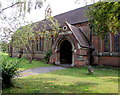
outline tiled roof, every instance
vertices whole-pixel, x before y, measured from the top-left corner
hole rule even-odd
[[[84,25],[86,26],[81,26],[79,27],[80,29],[87,38],[88,39],[90,39],[90,35],[89,37],[90,33],[90,30],[89,25]]]
[[[73,34],[78,41],[81,47],[88,48],[89,48],[89,43],[88,41],[89,37],[86,33],[90,31],[89,26],[86,26],[76,27],[71,24],[76,24],[88,21],[88,17],[84,14],[86,14],[86,9],[87,11],[88,6],[80,8],[64,13],[54,16],[55,19],[58,20],[59,24],[62,26],[66,25],[67,22],[67,24],[72,32],[73,32]],[[51,29],[49,26],[50,22],[47,20],[42,20],[44,21],[40,21],[34,24],[39,24],[37,25],[38,27],[34,30],[42,30],[43,26],[41,25],[46,25],[46,29],[49,29],[47,30]]]
[[[62,26],[66,25],[65,24],[65,20],[66,21],[71,24],[75,24],[84,22],[88,21],[88,18],[86,14],[86,11],[90,5],[89,6],[85,6],[85,7],[78,8],[74,10],[69,11],[55,16],[54,17],[57,21],[58,19],[59,24]],[[45,19],[43,20],[35,23],[33,24],[38,24],[36,25],[40,27],[37,27],[36,31],[37,30],[42,30],[40,28],[44,27],[41,25],[44,24],[46,25],[46,29],[49,29],[47,30],[51,29],[49,25],[50,23],[50,21],[49,21]]]
[[[63,25],[65,21],[69,22],[70,24],[74,24],[88,21],[88,17],[87,17],[86,13],[88,6],[84,7],[78,8],[77,9],[66,12],[58,15],[54,16],[55,20],[56,18],[60,24]]]
[[[83,33],[80,28],[74,26],[69,24],[70,23],[66,22],[70,29],[73,33],[74,37],[75,35],[76,41],[77,39],[81,47],[85,48],[89,48],[89,43],[87,38]]]

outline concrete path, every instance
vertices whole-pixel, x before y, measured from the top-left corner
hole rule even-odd
[[[55,70],[60,70],[65,69],[65,67],[53,66],[49,66],[47,67],[40,67],[31,69],[23,70],[25,71],[21,71],[20,70],[19,77],[24,77],[32,75],[40,74],[54,71]]]

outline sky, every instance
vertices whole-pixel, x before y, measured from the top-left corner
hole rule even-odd
[[[54,16],[68,11],[78,8],[82,7],[86,5],[85,2],[86,1],[88,5],[91,4],[91,1],[95,1],[96,2],[100,0],[46,0],[46,2],[44,2],[42,8],[34,10],[36,9],[33,9],[30,14],[28,13],[26,13],[26,20],[34,22],[39,21],[45,18],[45,9],[47,8],[48,4],[49,4],[52,10],[52,16]],[[13,1],[17,1],[15,0],[0,0],[0,2],[4,3],[3,4],[3,7],[10,6],[10,4],[9,3]],[[6,13],[8,13],[12,10],[13,12],[14,9],[8,9],[4,11],[6,11]],[[36,0],[31,0],[31,2],[33,2]],[[76,3],[74,2],[79,1]]]
[[[87,1],[88,6],[90,3],[91,5],[91,0],[79,0],[77,1],[79,2],[75,3],[77,0],[46,0],[46,2],[44,2],[42,8],[34,10],[36,9],[32,8],[34,9],[30,12],[32,13],[26,13],[26,21],[33,22],[31,23],[35,22],[45,19],[45,11],[48,5],[49,4],[51,8],[52,12],[52,16],[54,16],[68,11],[73,10],[77,8],[78,8],[82,7],[86,5],[85,1]],[[10,2],[12,2],[12,0],[0,0],[1,3],[2,1],[3,5],[4,8],[11,5]],[[8,16],[12,15],[14,17],[13,15],[15,15],[10,13],[14,12],[13,13],[15,12],[13,11],[17,11],[13,8],[10,8],[4,11],[4,14],[5,12]],[[0,20],[0,25],[1,25],[0,27],[4,26],[6,27],[8,23],[6,24],[7,23],[3,24],[2,22],[2,25]],[[4,33],[0,32],[0,39]],[[14,28],[14,23],[9,24],[12,25],[9,27],[13,26]],[[36,0],[30,0],[33,2]],[[93,0],[96,2],[99,0]],[[23,23],[24,25],[21,26],[24,26],[25,25],[24,23],[23,21]],[[22,20],[20,21],[22,22]]]
[[[85,0],[79,0],[79,3],[74,3],[77,1],[75,0],[46,0],[46,2],[44,3],[42,8],[41,9],[32,11],[31,14],[27,15],[27,18],[28,20],[33,19],[33,21],[37,21],[41,20],[45,18],[45,14],[44,16],[45,12],[46,7],[47,9],[48,3],[51,7],[52,11],[52,16],[54,16],[68,11],[73,10],[77,8],[79,8],[85,6]],[[92,0],[86,0],[88,4],[92,4],[91,3],[90,1]],[[97,1],[99,0],[94,0]]]

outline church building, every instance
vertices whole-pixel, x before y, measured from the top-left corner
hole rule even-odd
[[[39,40],[37,40],[37,47],[34,56],[35,59],[43,59],[44,57],[44,53],[48,51],[48,50],[52,50],[52,54],[50,57],[50,64],[63,65],[63,64],[68,65],[72,67],[79,67],[86,66],[89,62],[91,59],[91,65],[98,65],[111,66],[120,67],[120,31],[117,35],[109,34],[103,39],[100,37],[94,34],[91,34],[91,30],[90,30],[88,18],[86,15],[87,5],[86,7],[82,7],[77,9],[66,12],[55,16],[53,17],[59,22],[60,26],[62,29],[59,33],[57,37],[51,37],[50,41],[44,38],[39,38]],[[46,17],[51,15],[52,11],[49,6],[48,10],[46,10]],[[13,58],[15,55],[16,57],[18,53],[13,50]],[[92,54],[90,56],[90,49],[92,50]]]

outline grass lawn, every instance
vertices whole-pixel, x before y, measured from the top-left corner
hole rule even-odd
[[[44,63],[46,62],[42,61],[33,60],[32,63],[28,63],[30,62],[26,59],[24,58],[19,59],[21,58],[13,58],[9,57],[7,53],[0,53],[0,55],[3,55],[1,56],[8,59],[8,61],[18,61],[19,65],[18,63],[19,69],[19,70],[23,70],[33,68],[40,67],[51,66],[51,64],[46,64]]]
[[[88,75],[87,73],[87,69],[85,68],[68,68],[63,70],[59,70],[48,73],[36,75],[34,75],[27,77],[16,79],[15,80],[15,87],[3,90],[3,93],[118,93],[118,69],[102,68],[100,68],[94,67],[94,71],[95,71],[94,75]]]
[[[120,69],[101,67],[93,67],[95,72],[94,75],[88,75],[87,72],[87,68],[83,67],[85,68],[68,68],[63,70],[59,70],[47,73],[42,74],[34,75],[27,77],[20,78],[16,78],[14,82],[15,86],[15,87],[10,88],[6,89],[3,90],[3,93],[118,93],[118,71],[120,71]],[[32,68],[47,66],[52,66],[48,64],[47,63],[46,65],[44,61],[40,61],[32,60],[34,61],[30,64],[27,59],[9,58],[7,54],[2,54],[2,56],[6,58],[10,61],[12,60],[17,61],[21,61],[19,64],[20,69],[18,70],[22,70]]]

